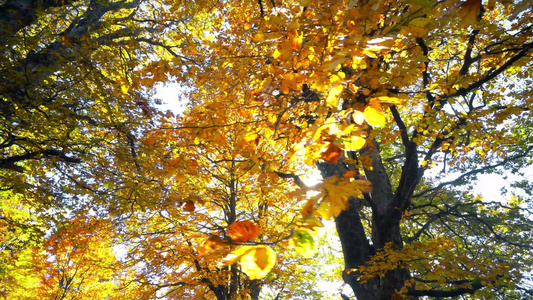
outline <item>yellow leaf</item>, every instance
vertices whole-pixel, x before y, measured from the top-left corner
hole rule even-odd
[[[345,88],[341,85],[336,85],[338,86],[334,86],[329,92],[326,100],[326,104],[331,107],[336,108],[338,103],[338,98],[343,91],[344,89]]]
[[[265,39],[265,37],[263,33],[261,32],[257,32],[253,37],[253,39],[252,37],[253,42],[258,42],[256,43],[263,42]]]
[[[120,87],[122,93],[124,94],[128,93],[129,87],[128,85],[122,85],[121,88]]]
[[[403,101],[403,99],[396,97],[381,96],[376,99],[378,99],[380,103],[398,104],[401,104]]]
[[[348,205],[347,201],[349,197],[355,197],[357,198],[362,197],[362,192],[370,192],[370,182],[363,180],[348,180],[347,178],[335,177],[328,177],[322,184],[322,187],[326,190],[324,200],[320,205],[317,210],[324,219],[330,219],[338,215],[349,206]]]
[[[277,48],[273,54],[274,59],[278,59],[281,55],[281,53]]]
[[[352,112],[351,110],[350,116],[351,120],[357,124],[362,125],[365,120],[365,114],[357,110],[353,110]]]
[[[350,136],[344,143],[344,149],[347,150],[351,150],[353,151],[361,149],[366,144],[366,140],[364,138],[357,136]]]
[[[386,124],[386,117],[385,119],[384,112],[380,109],[376,109],[375,107],[369,106],[367,107],[366,107],[364,111],[365,119],[369,125],[373,126],[374,127],[380,127]]]
[[[247,133],[244,137],[244,140],[247,142],[255,141],[258,137],[258,133],[257,135],[255,132],[251,132]]]
[[[345,127],[347,128],[342,129],[342,135],[349,135],[356,127],[356,125],[355,124],[351,124],[349,125]]]
[[[275,264],[276,258],[276,254],[270,247],[262,245],[256,246],[244,246],[237,249],[230,253],[223,261],[227,264],[232,264],[240,259],[241,270],[248,275],[252,279],[259,279],[263,278],[268,274]]]

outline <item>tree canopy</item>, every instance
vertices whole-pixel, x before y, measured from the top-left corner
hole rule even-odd
[[[528,0],[299,0],[215,1],[143,0],[30,1],[0,0],[0,234],[0,295],[6,299],[340,299],[521,299],[533,295],[533,219],[532,182],[526,178],[532,162],[532,97],[533,9]],[[502,182],[512,176],[501,195],[487,200],[474,187],[479,174],[500,174]],[[164,83],[180,87],[174,100],[183,106],[179,111],[162,111],[156,91]],[[322,179],[312,185],[303,183],[310,173]]]

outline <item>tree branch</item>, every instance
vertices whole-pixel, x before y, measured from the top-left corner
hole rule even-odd
[[[529,51],[533,48],[533,43],[526,43],[518,53],[512,57],[502,65],[482,79],[475,82],[471,84],[465,88],[461,88],[457,91],[449,95],[439,95],[439,99],[446,99],[459,96],[464,96],[470,92],[480,87],[484,84],[495,78],[520,59],[527,55]]]
[[[280,178],[289,179],[294,179],[295,184],[299,186],[300,188],[304,188],[306,187],[298,175],[295,175],[291,173],[284,173],[276,171],[273,172],[278,175]]]
[[[80,159],[67,156],[64,152],[59,150],[53,149],[46,150],[38,151],[27,153],[22,155],[18,155],[14,156],[8,158],[0,159],[0,169],[10,169],[22,173],[24,172],[24,168],[14,164],[17,162],[33,159],[38,159],[42,157],[57,157],[61,160],[65,162],[72,163],[81,163]]]
[[[474,43],[476,36],[479,32],[479,30],[474,30],[470,35],[467,47],[464,58],[464,62],[459,72],[459,75],[467,75],[468,73],[469,68],[474,61],[471,56]]]
[[[533,147],[529,147],[527,150],[522,153],[509,158],[504,159],[503,161],[497,164],[486,166],[482,168],[472,170],[464,173],[455,179],[450,181],[444,182],[435,187],[425,190],[413,196],[413,198],[417,198],[423,196],[428,193],[438,190],[442,189],[444,186],[457,184],[461,180],[469,176],[502,166],[512,161],[522,158],[526,157],[533,149]]]
[[[394,119],[400,130],[401,137],[403,145],[407,148],[408,147],[409,147],[410,142],[409,138],[405,124],[401,118],[401,117],[396,107],[397,106],[391,106],[390,109],[392,113]]]

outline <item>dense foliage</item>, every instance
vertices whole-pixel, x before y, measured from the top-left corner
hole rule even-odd
[[[449,298],[474,299],[520,299],[532,295],[533,203],[530,195],[533,185],[519,176],[532,164],[532,97],[533,9],[528,0],[365,0],[238,1],[122,0],[5,0],[0,2],[0,213],[0,295],[6,299],[304,299],[349,298],[338,290],[325,291],[323,285],[344,282],[357,299]],[[513,181],[499,198],[485,200],[473,188],[477,175],[486,174],[513,174]],[[160,111],[155,93],[160,83],[180,86],[176,100],[185,99],[179,111]],[[312,173],[322,175],[319,183],[307,185],[302,181]]]

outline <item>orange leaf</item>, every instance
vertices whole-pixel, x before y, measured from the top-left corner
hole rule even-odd
[[[216,236],[213,236],[208,239],[202,246],[199,250],[199,255],[204,255],[208,252],[224,246],[226,245],[226,242],[220,238]]]
[[[245,241],[257,238],[259,234],[259,230],[258,226],[249,220],[243,221],[238,221],[231,223],[227,231],[228,236],[233,240],[238,241]]]
[[[354,170],[350,171],[348,171],[345,173],[343,175],[344,178],[352,178],[357,175],[359,174],[359,172]]]
[[[333,143],[330,143],[326,151],[322,154],[321,159],[325,160],[331,163],[336,163],[337,161],[340,157],[342,153],[342,149],[337,145]]]

